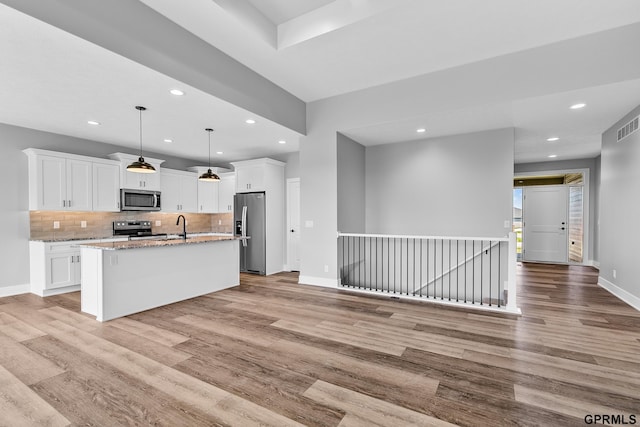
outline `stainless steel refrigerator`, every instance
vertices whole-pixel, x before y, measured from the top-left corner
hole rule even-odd
[[[235,235],[238,237],[249,237],[240,241],[240,271],[265,275],[266,273],[266,225],[265,192],[257,192],[255,193],[242,193],[234,195],[234,213]]]

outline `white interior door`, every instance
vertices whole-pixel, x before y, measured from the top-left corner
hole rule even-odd
[[[542,186],[540,187],[525,187],[523,203],[523,242],[524,248],[523,261],[534,261],[568,263],[568,186]]]
[[[299,179],[289,179],[287,182],[287,220],[288,228],[287,249],[289,270],[294,271],[300,271],[300,212],[300,183]]]

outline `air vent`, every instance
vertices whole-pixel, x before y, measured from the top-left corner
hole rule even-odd
[[[633,119],[626,124],[617,131],[617,140],[618,142],[635,132],[639,129],[640,116]]]

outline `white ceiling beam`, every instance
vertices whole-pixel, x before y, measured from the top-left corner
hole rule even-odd
[[[279,25],[277,31],[278,43],[278,49],[283,49],[361,21],[393,7],[397,7],[409,0],[336,0],[331,3],[283,23]]]
[[[277,49],[277,28],[264,14],[254,7],[251,3],[246,0],[213,0],[216,4],[229,13],[253,31],[271,46]]]

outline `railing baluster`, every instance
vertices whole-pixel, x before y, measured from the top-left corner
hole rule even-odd
[[[456,240],[456,302],[459,302],[459,240]]]
[[[492,241],[489,241],[489,306],[492,306],[492,253],[493,255],[492,246]]]
[[[423,267],[422,260],[423,259],[422,256],[423,251],[422,250],[423,245],[423,241],[421,238],[420,243],[420,268],[419,285],[419,289],[420,297],[422,297],[422,271]]]
[[[481,248],[482,252],[481,253],[480,274],[480,305],[483,305],[483,289],[484,277],[483,273],[484,265],[484,241],[481,241]]]
[[[501,305],[500,301],[502,296],[501,289],[501,249],[502,243],[498,241],[498,307],[502,306]]]
[[[441,239],[441,254],[442,252],[441,261],[441,295],[440,299],[443,300],[444,298],[444,239]]]
[[[475,241],[476,240],[472,241],[472,304],[475,304],[475,282],[476,284],[475,275],[475,266],[476,262],[475,249]]]
[[[448,248],[449,256],[448,261],[449,265],[448,270],[448,283],[449,287],[448,292],[448,299],[450,302],[451,298],[451,276],[452,270],[451,263],[452,259],[451,253],[452,255],[452,242],[450,239],[448,242]]]
[[[465,240],[464,251],[464,261],[465,259],[464,268],[465,277],[464,284],[465,289],[464,294],[464,302],[467,303],[467,287],[468,289],[467,282],[468,272],[467,251],[467,240]]]

